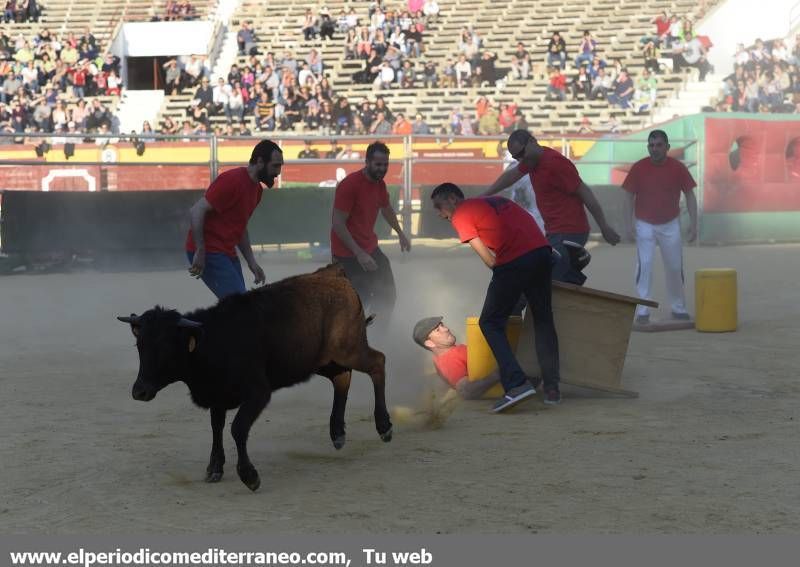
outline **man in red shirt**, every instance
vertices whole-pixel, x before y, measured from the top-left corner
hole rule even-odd
[[[478,399],[496,384],[500,382],[499,372],[495,371],[483,378],[476,380],[468,380],[467,345],[457,342],[456,338],[450,330],[443,322],[442,316],[424,318],[415,325],[413,332],[413,338],[416,343],[433,354],[433,361],[438,375],[464,399]],[[540,379],[530,379],[534,387],[539,385]]]
[[[685,303],[679,202],[681,194],[685,195],[690,221],[688,232],[688,242],[695,241],[697,234],[697,202],[693,190],[696,184],[686,166],[679,161],[666,155],[670,147],[667,134],[661,130],[653,130],[648,136],[648,147],[649,157],[635,163],[622,184],[626,192],[626,219],[630,219],[635,231],[629,231],[637,244],[637,259],[636,284],[638,296],[650,299],[652,276],[653,258],[656,245],[660,248],[665,270],[666,287],[670,301],[673,318],[683,320],[690,319]],[[649,323],[649,308],[639,304],[636,313],[636,323],[643,324]]]
[[[526,130],[516,130],[508,137],[507,146],[512,158],[519,162],[518,167],[509,167],[483,195],[488,196],[499,192],[515,183],[526,175],[530,176],[538,207],[543,217],[547,238],[550,244],[560,255],[560,259],[553,268],[553,279],[582,286],[587,277],[572,266],[569,261],[570,255],[563,242],[570,241],[583,246],[587,242],[590,229],[584,207],[588,208],[598,225],[605,240],[615,246],[621,238],[607,222],[601,207],[591,190],[581,179],[573,163],[556,151],[538,144],[537,140]]]
[[[523,372],[515,357],[505,332],[508,319],[521,295],[525,295],[533,316],[536,337],[535,344],[544,386],[546,404],[560,404],[558,339],[554,325],[551,302],[552,250],[532,216],[513,201],[500,197],[483,197],[465,200],[459,187],[451,183],[443,183],[436,187],[431,196],[433,203],[441,218],[450,220],[461,241],[469,244],[492,271],[492,278],[488,288],[479,322],[479,326],[497,361],[505,395],[495,403],[492,409],[496,414],[535,394],[535,389]]]
[[[379,211],[384,219],[398,234],[402,251],[410,251],[410,243],[399,224],[383,179],[388,171],[389,159],[389,148],[381,142],[374,142],[368,146],[366,153],[366,167],[348,175],[336,186],[332,216],[331,244],[333,260],[341,264],[365,307],[369,307],[379,312],[378,320],[385,326],[393,309],[396,298],[396,289],[390,262],[380,249],[374,227]],[[382,318],[380,311],[387,315]]]
[[[265,275],[253,254],[246,225],[261,199],[264,186],[271,188],[283,165],[282,150],[271,140],[263,140],[254,147],[248,166],[236,168],[220,174],[190,210],[190,228],[186,241],[187,256],[191,264],[189,271],[192,276],[201,278],[218,299],[236,293],[243,293],[246,289],[239,259],[236,252],[238,248],[255,278],[255,284],[265,283]]]

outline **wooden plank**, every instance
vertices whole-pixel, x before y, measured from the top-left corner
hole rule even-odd
[[[554,282],[553,295],[553,312],[559,343],[561,382],[568,384],[631,396],[638,394],[622,387],[622,373],[627,352],[637,298],[558,282]],[[535,350],[535,337],[532,314],[527,309],[517,350],[517,358],[526,374],[537,376],[541,374]]]
[[[614,300],[628,303],[645,305],[650,307],[657,308],[659,304],[653,301],[634,297],[586,287],[558,281],[553,281],[553,287],[571,290],[583,294],[591,296],[595,296]]]

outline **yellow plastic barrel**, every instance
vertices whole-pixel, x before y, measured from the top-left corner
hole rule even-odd
[[[695,323],[697,331],[708,332],[729,332],[737,330],[737,273],[735,269],[708,269],[698,270],[695,275],[696,318]]]
[[[479,317],[468,317],[466,321],[466,334],[468,374],[468,380],[478,380],[488,375],[497,368],[497,362],[479,326]],[[513,351],[516,351],[522,328],[522,317],[512,315],[509,319],[506,329],[506,333]],[[500,397],[504,393],[501,383],[488,390],[484,397]]]

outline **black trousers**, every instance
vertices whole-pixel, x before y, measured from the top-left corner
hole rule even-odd
[[[376,323],[383,325],[388,323],[396,301],[396,290],[394,278],[390,262],[380,249],[376,249],[371,255],[377,266],[377,270],[371,272],[365,271],[355,257],[333,257],[333,261],[340,264],[356,290],[367,314],[373,313],[377,315]]]
[[[551,297],[552,260],[550,246],[534,250],[506,264],[494,268],[492,279],[487,290],[479,325],[498,363],[501,382],[506,392],[526,382],[527,378],[519,365],[506,336],[506,325],[514,307],[521,295],[526,297],[533,317],[535,336],[535,346],[545,390],[558,387],[560,379],[558,339],[553,319]],[[519,348],[528,348],[527,344]]]

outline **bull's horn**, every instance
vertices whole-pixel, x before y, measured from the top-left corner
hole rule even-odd
[[[128,317],[117,317],[118,320],[125,323],[134,324],[138,323],[139,316],[132,314]]]
[[[203,323],[197,322],[183,317],[179,320],[178,325],[180,327],[185,327],[194,328],[201,327]]]

